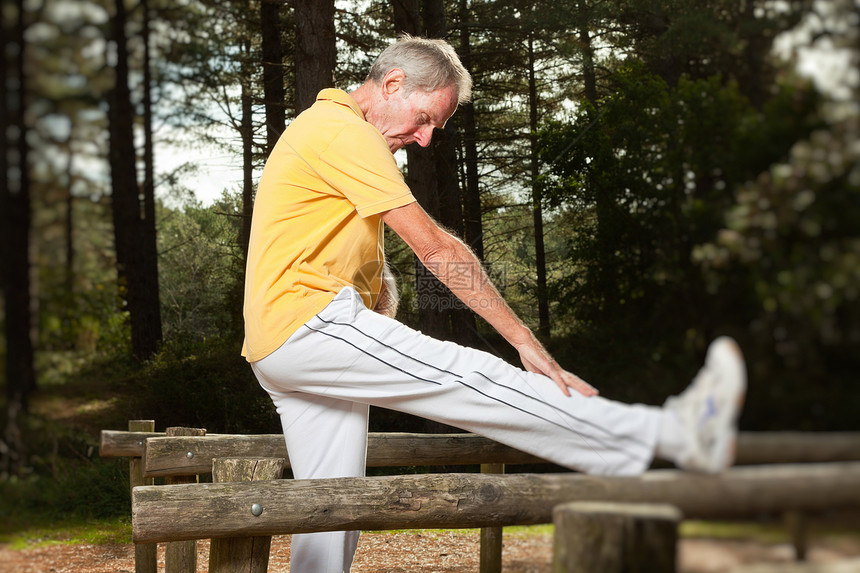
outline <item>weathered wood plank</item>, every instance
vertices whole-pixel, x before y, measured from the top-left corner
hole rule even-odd
[[[100,443],[99,452],[101,457],[143,457],[145,439],[153,437],[163,437],[165,432],[101,430],[100,435]]]
[[[336,530],[423,528],[459,528],[550,523],[552,507],[570,501],[604,501],[666,503],[677,506],[688,518],[721,518],[790,510],[807,510],[837,507],[860,507],[860,463],[823,464],[736,467],[720,476],[706,476],[670,470],[651,471],[639,478],[607,478],[574,474],[528,474],[497,476],[477,474],[440,474],[306,480],[279,480],[261,483],[211,484],[138,487],[133,494],[133,538],[138,542],[246,535],[268,535]],[[250,514],[253,504],[261,504],[263,512],[256,516]]]
[[[473,434],[447,434],[371,433],[368,440],[367,466],[374,467],[484,464],[493,463],[512,464],[541,463],[541,459]],[[281,434],[257,435],[213,435],[203,437],[175,438],[152,437],[146,440],[147,453],[143,470],[148,477],[203,474],[210,472],[212,458],[236,456],[237,452],[244,456],[259,457],[289,457]],[[823,432],[819,433],[781,432],[740,433],[737,458],[737,465],[752,465],[782,463],[811,463],[860,460],[860,433]]]
[[[482,463],[539,463],[543,460],[480,436],[468,434],[371,433],[368,438],[367,467],[450,465],[462,465]],[[147,439],[144,472],[147,477],[174,475],[200,474],[210,472],[212,459],[234,456],[238,453],[251,457],[288,457],[283,436],[279,434],[270,435],[242,436],[214,435],[190,438],[174,438],[158,437]]]
[[[812,463],[851,461],[860,460],[860,432],[740,432],[738,442],[736,465]]]

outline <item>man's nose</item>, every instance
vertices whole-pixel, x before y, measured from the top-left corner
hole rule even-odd
[[[429,146],[432,138],[434,127],[430,125],[428,125],[420,128],[416,131],[415,136],[416,141],[421,147],[425,147]]]

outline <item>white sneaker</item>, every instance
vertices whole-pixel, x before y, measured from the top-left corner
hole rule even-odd
[[[738,420],[746,394],[747,381],[746,370],[741,350],[735,341],[728,337],[720,337],[710,344],[704,365],[692,382],[680,395],[668,398],[664,405],[667,414],[676,416],[686,435],[686,446],[675,459],[676,465],[682,469],[710,473],[718,473],[730,467],[734,462]]]

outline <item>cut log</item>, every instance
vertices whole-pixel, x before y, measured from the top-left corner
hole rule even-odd
[[[682,518],[681,512],[673,506],[660,504],[636,504],[601,502],[574,502],[558,506],[553,510],[554,536],[553,573],[676,573],[678,526]]]

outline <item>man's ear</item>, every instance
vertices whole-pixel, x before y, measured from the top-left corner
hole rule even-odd
[[[383,98],[386,99],[390,96],[404,89],[403,86],[406,76],[403,70],[396,68],[389,71],[384,77],[381,85]]]

